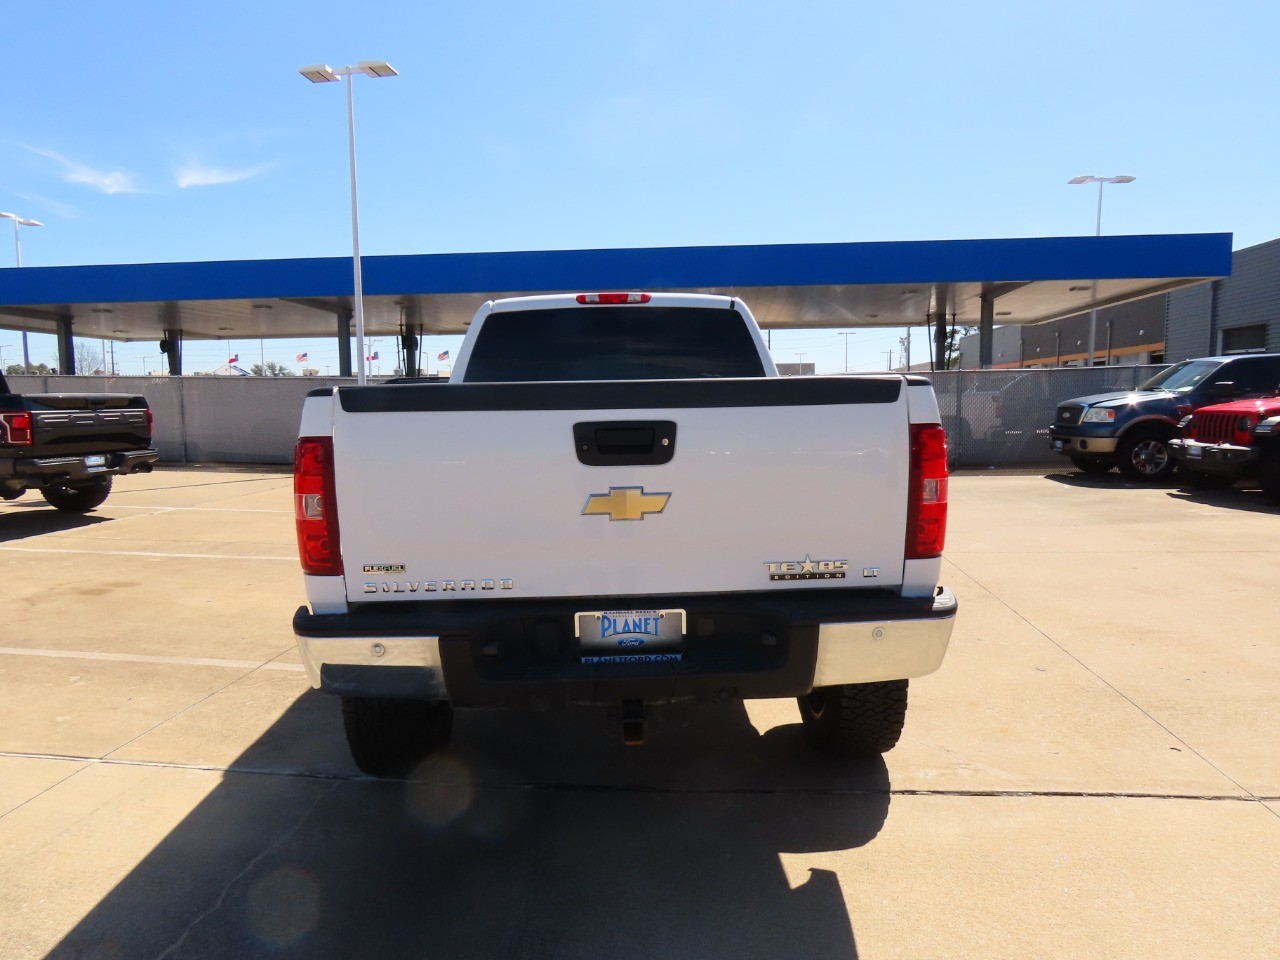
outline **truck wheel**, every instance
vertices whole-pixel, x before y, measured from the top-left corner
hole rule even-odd
[[[1168,446],[1169,437],[1162,433],[1144,432],[1124,436],[1117,445],[1116,460],[1121,473],[1130,479],[1146,482],[1156,482],[1164,479],[1172,473],[1176,465]]]
[[[1200,490],[1222,490],[1231,487],[1235,481],[1233,477],[1209,473],[1189,468],[1183,465],[1179,474],[1185,484]]]
[[[1261,463],[1259,477],[1264,494],[1273,501],[1280,502],[1280,444],[1273,440],[1264,455]]]
[[[112,479],[108,476],[84,484],[73,486],[62,485],[45,487],[42,491],[43,498],[52,506],[61,511],[75,513],[84,513],[97,507],[107,499],[112,487]]]
[[[1108,460],[1073,455],[1068,458],[1075,468],[1087,474],[1094,475],[1102,475],[1111,471],[1113,464]]]
[[[394,778],[408,775],[419,762],[449,742],[454,711],[448,702],[365,697],[342,697],[342,705],[345,733],[353,759],[361,771],[376,777]]]
[[[889,752],[899,740],[904,725],[908,696],[908,680],[898,680],[815,688],[811,693],[798,700],[805,732],[811,744],[824,753],[849,758],[863,758]]]

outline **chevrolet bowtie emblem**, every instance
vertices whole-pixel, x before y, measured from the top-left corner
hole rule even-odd
[[[604,515],[609,517],[611,521],[620,520],[642,521],[647,514],[663,512],[670,498],[671,493],[646,493],[642,487],[611,487],[608,494],[590,494],[581,515]]]

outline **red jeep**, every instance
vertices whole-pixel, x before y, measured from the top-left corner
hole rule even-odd
[[[1230,486],[1238,479],[1257,476],[1268,498],[1280,501],[1280,395],[1267,398],[1235,401],[1202,407],[1181,422],[1181,437],[1170,442],[1170,449],[1178,463],[1181,476],[1187,484],[1203,489],[1222,489]]]

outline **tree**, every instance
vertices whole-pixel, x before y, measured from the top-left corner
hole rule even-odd
[[[254,364],[250,369],[250,373],[255,376],[279,377],[294,376],[293,371],[281,364],[274,361],[266,361],[265,364]]]
[[[944,369],[953,369],[958,367],[960,363],[960,341],[976,331],[977,326],[951,326],[947,331],[947,336],[944,342]]]
[[[49,375],[53,369],[44,363],[30,365],[29,372],[33,375]],[[4,373],[7,375],[21,375],[27,372],[21,363],[12,363],[6,366]]]
[[[74,351],[75,374],[82,375],[103,372],[103,357],[101,352],[91,344],[82,340],[76,340]]]

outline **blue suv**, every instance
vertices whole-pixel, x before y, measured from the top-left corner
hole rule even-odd
[[[1066,455],[1074,466],[1089,474],[1104,474],[1116,465],[1127,478],[1143,481],[1159,481],[1173,472],[1176,463],[1167,444],[1177,435],[1179,420],[1200,407],[1229,400],[1275,395],[1280,388],[1280,354],[1249,354],[1187,360],[1169,367],[1134,390],[1075,398],[1059,404],[1049,432],[1054,452]]]

